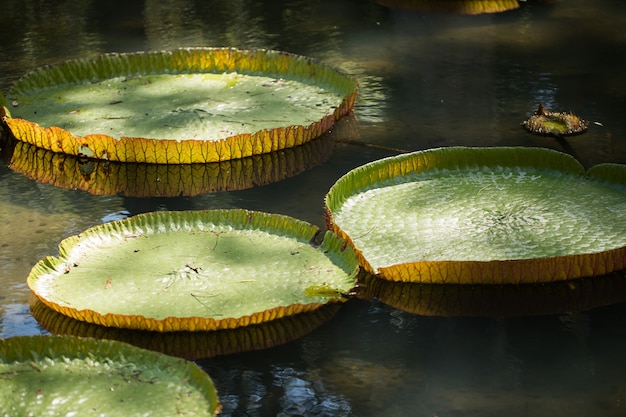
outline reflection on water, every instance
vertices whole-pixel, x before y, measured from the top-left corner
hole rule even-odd
[[[0,89],[4,90],[10,80],[15,80],[24,72],[40,65],[57,62],[59,50],[63,50],[67,57],[84,57],[93,55],[98,52],[102,42],[101,36],[92,26],[91,15],[94,5],[92,1],[82,1],[78,3],[70,1],[63,1],[51,3],[43,7],[36,2],[3,1],[0,5],[2,9],[2,15],[0,19],[0,54],[4,56],[0,63],[0,69],[4,79],[0,81]]]
[[[200,363],[213,377],[221,391],[225,415],[390,416],[587,416],[592,415],[623,416],[622,402],[626,399],[626,381],[620,374],[625,362],[619,349],[624,347],[624,312],[616,309],[600,310],[594,313],[571,313],[537,318],[503,319],[451,319],[414,316],[371,303],[367,305],[350,305],[345,308],[342,316],[291,348],[279,348],[261,353],[237,355]],[[603,328],[603,335],[598,340],[597,328]],[[620,338],[618,346],[607,342]]]
[[[556,85],[551,80],[551,74],[547,73],[539,73],[537,79],[530,81],[531,89],[534,93],[534,101],[538,103],[543,103],[546,108],[550,109],[559,107],[555,96],[557,91]]]
[[[83,190],[95,195],[121,195],[129,197],[171,197],[194,196],[216,192],[240,190],[275,182],[291,177],[322,163],[330,157],[336,141],[349,140],[351,116],[338,121],[332,132],[299,146],[265,154],[213,163],[175,164],[124,163],[115,161],[95,160],[56,153],[10,138],[5,141],[5,147],[1,154],[7,162],[10,168],[42,183],[52,184],[58,187]]]
[[[100,196],[38,183],[0,164],[0,337],[47,332],[30,316],[25,279],[31,267],[43,256],[55,254],[59,240],[91,226],[146,211],[236,207],[287,214],[324,226],[323,197],[337,178],[357,166],[395,153],[394,149],[418,150],[438,146],[543,146],[575,154],[586,167],[603,162],[626,163],[626,125],[622,119],[626,94],[626,2],[613,0],[526,1],[519,9],[491,15],[463,16],[386,8],[368,0],[329,1],[283,0],[270,2],[213,0],[52,2],[0,0],[0,91],[7,92],[10,83],[35,66],[102,53],[191,46],[219,46],[277,49],[319,58],[357,77],[362,85],[349,131],[336,143],[329,157],[284,180],[243,190],[178,197],[148,197]],[[493,416],[534,417],[623,416],[626,397],[626,305],[616,297],[604,308],[583,293],[563,286],[558,293],[570,301],[567,312],[545,308],[540,316],[511,318],[424,316],[397,309],[377,300],[351,300],[325,325],[292,343],[257,352],[198,360],[217,382],[225,416],[405,416],[442,417]],[[530,135],[520,125],[536,108],[539,100],[553,111],[571,111],[592,123],[588,133],[562,141]],[[479,307],[493,295],[453,293],[459,300]],[[428,302],[442,306],[434,292]],[[541,301],[554,307],[555,302],[544,296]],[[531,292],[521,296],[537,302]],[[515,290],[505,294],[515,299]]]

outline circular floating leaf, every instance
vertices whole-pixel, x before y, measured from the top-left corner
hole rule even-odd
[[[434,149],[380,160],[355,169],[337,181],[325,198],[329,227],[352,243],[366,271],[389,280],[431,283],[516,283],[548,282],[603,274],[626,268],[626,165],[607,164],[585,172],[582,166],[570,156],[551,150],[535,148],[458,148]]]
[[[334,122],[351,111],[356,95],[356,81],[335,69],[306,57],[275,51],[260,50],[250,51],[227,48],[189,48],[170,51],[102,55],[96,58],[68,61],[59,65],[39,68],[27,74],[16,83],[9,96],[12,103],[18,103],[11,110],[12,116],[4,119],[17,139],[51,151],[112,161],[169,164],[217,162],[266,153],[299,145],[319,136],[330,129]]]
[[[220,409],[214,385],[208,375],[193,363],[115,341],[51,336],[23,336],[0,340],[0,373],[2,377],[2,389],[0,393],[0,403],[4,415],[11,416],[71,415],[126,416],[216,416]]]
[[[333,233],[327,231],[320,245],[313,243],[320,231],[317,227],[286,216],[241,210],[210,210],[200,211],[148,213],[94,227],[62,241],[59,248],[60,256],[43,258],[32,270],[27,281],[34,294],[51,309],[75,319],[106,326],[161,331],[189,331],[227,329],[265,322],[316,309],[325,304],[343,301],[356,282],[358,263],[353,251]]]
[[[545,136],[552,136],[559,137],[576,135],[584,133],[588,130],[588,122],[571,113],[561,112],[552,112],[545,109],[541,103],[540,103],[534,115],[523,123],[524,128],[532,133]]]
[[[1,91],[0,94],[0,120],[6,116],[11,116],[8,112],[6,100]],[[2,133],[2,126],[0,123],[0,133]]]
[[[339,310],[342,304],[336,303],[327,304],[312,311],[301,313],[264,323],[235,328],[210,331],[193,331],[159,332],[116,328],[97,325],[77,320],[54,311],[41,302],[37,297],[31,295],[30,306],[32,315],[43,328],[55,334],[116,340],[159,352],[192,360],[270,348],[293,341],[311,332],[332,318]]]

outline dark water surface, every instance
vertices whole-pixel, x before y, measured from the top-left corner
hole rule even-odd
[[[603,162],[626,163],[626,3],[621,0],[563,0],[548,4],[528,1],[519,9],[495,15],[464,16],[389,9],[367,0],[197,1],[0,1],[0,90],[6,94],[12,82],[33,67],[108,52],[167,49],[185,46],[223,46],[276,49],[316,57],[353,75],[360,81],[360,95],[353,114],[337,127],[330,155],[303,172],[278,182],[239,191],[204,193],[192,197],[152,198],[97,195],[38,182],[0,163],[0,338],[47,333],[30,314],[25,279],[31,267],[44,256],[55,255],[60,240],[94,225],[146,211],[221,208],[242,208],[287,214],[323,226],[323,197],[339,176],[364,163],[395,154],[393,149],[418,150],[443,146],[542,146],[570,153],[588,167]],[[537,312],[543,315],[522,317],[464,317],[462,305],[496,305],[511,294],[452,292],[427,296],[425,304],[441,301],[457,307],[449,317],[405,313],[379,301],[351,300],[329,323],[293,342],[263,351],[197,360],[216,382],[226,416],[525,416],[626,416],[626,304],[622,303],[621,273],[617,282],[598,280],[599,284],[563,287],[511,302],[511,311],[493,307],[498,316]],[[573,111],[591,122],[589,133],[564,140],[532,136],[519,127],[541,101],[555,111]],[[372,146],[345,144],[347,139]]]

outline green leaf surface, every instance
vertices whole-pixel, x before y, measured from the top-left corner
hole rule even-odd
[[[215,416],[219,410],[217,395],[211,379],[193,363],[115,341],[68,337],[44,336],[23,336],[0,340],[0,372],[1,377],[0,407],[4,416],[53,416],[92,415],[118,417],[123,416]]]
[[[345,249],[345,242],[328,231],[319,246],[311,244],[319,231],[315,226],[289,217],[242,210],[216,210],[196,212],[157,212],[138,215],[128,219],[95,227],[61,242],[59,258],[47,257],[34,266],[28,279],[29,286],[39,298],[53,309],[76,319],[109,326],[163,331],[176,330],[210,330],[259,323],[317,308],[325,303],[341,301],[355,284],[358,265],[351,248]]]
[[[41,327],[55,334],[113,340],[129,343],[136,346],[191,360],[203,359],[218,356],[266,349],[293,341],[313,331],[334,317],[343,305],[339,303],[328,303],[312,311],[300,313],[263,323],[228,329],[205,331],[185,331],[161,332],[108,327],[79,321],[51,309],[34,296],[30,296],[30,311]]]
[[[357,84],[352,78],[328,66],[308,58],[282,52],[261,50],[245,51],[228,48],[187,48],[176,50],[103,55],[92,59],[74,60],[33,70],[16,82],[8,97],[13,104],[11,117],[7,118],[7,124],[17,139],[51,151],[84,157],[122,162],[177,163],[216,162],[266,153],[303,144],[328,131],[336,121],[351,111],[356,95]]]
[[[63,85],[32,91],[16,98],[20,104],[12,110],[13,117],[35,121],[43,127],[57,126],[77,136],[99,133],[117,137],[142,137],[156,139],[192,139],[218,141],[237,134],[250,133],[279,126],[297,125],[308,126],[332,112],[341,104],[342,96],[317,86],[295,81],[248,75],[233,72],[220,74],[178,74],[140,75],[136,77],[118,77],[87,84]]]
[[[386,269],[402,265],[403,271],[390,272],[391,276],[405,274],[401,279],[464,283],[485,282],[554,280],[606,273],[624,267],[624,249],[626,245],[626,190],[622,184],[609,181],[625,172],[621,166],[606,166],[589,175],[571,156],[544,149],[520,148],[441,148],[380,160],[356,169],[339,180],[331,189],[326,200],[330,221],[340,233],[351,240],[370,272],[377,274]],[[588,254],[598,259],[584,258]],[[541,265],[534,259],[543,259]]]
[[[7,140],[5,151],[10,168],[27,176],[41,183],[48,183],[63,188],[83,190],[96,195],[120,195],[136,197],[167,197],[194,196],[211,192],[240,190],[275,182],[297,175],[324,162],[331,156],[335,146],[332,133],[320,138],[280,152],[274,152],[243,158],[211,163],[195,164],[156,164],[117,162],[82,158],[43,149],[22,141]]]

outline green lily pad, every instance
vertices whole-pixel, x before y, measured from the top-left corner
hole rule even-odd
[[[463,14],[470,15],[474,15],[486,13],[495,13],[502,12],[519,8],[519,4],[518,0],[376,0],[376,3],[386,7],[429,12]]]
[[[70,61],[57,65],[39,68],[27,74],[15,84],[8,97],[14,105],[5,121],[17,139],[54,152],[120,162],[143,162],[169,164],[215,162],[246,157],[300,145],[328,131],[336,120],[351,112],[356,95],[356,81],[335,69],[306,57],[275,51],[243,51],[230,48],[188,48],[169,51],[103,55],[96,58]]]
[[[573,158],[559,152],[538,148],[457,148],[434,149],[380,160],[355,169],[337,181],[326,197],[328,221],[331,229],[352,243],[365,270],[382,278],[399,281],[434,283],[514,283],[547,282],[599,275],[626,268],[626,165],[602,164],[587,171]]]
[[[193,363],[158,353],[134,347],[121,342],[83,338],[47,336],[23,336],[0,340],[0,373],[2,377],[2,389],[0,393],[0,404],[3,415],[10,416],[76,415],[121,416],[216,416],[220,408],[214,386],[209,376]]]
[[[538,108],[530,118],[523,122],[524,128],[531,133],[544,136],[549,136],[560,137],[578,135],[584,133],[588,130],[588,122],[573,114],[568,112],[554,112],[546,110],[540,102]]]
[[[46,257],[32,269],[27,281],[34,294],[51,309],[75,319],[106,326],[161,331],[189,331],[227,329],[265,322],[316,309],[328,303],[342,302],[355,284],[358,262],[352,249],[331,232],[326,232],[319,246],[315,241],[320,232],[316,226],[286,216],[241,210],[210,210],[200,211],[148,213],[94,227],[62,241],[59,247],[59,257]]]

